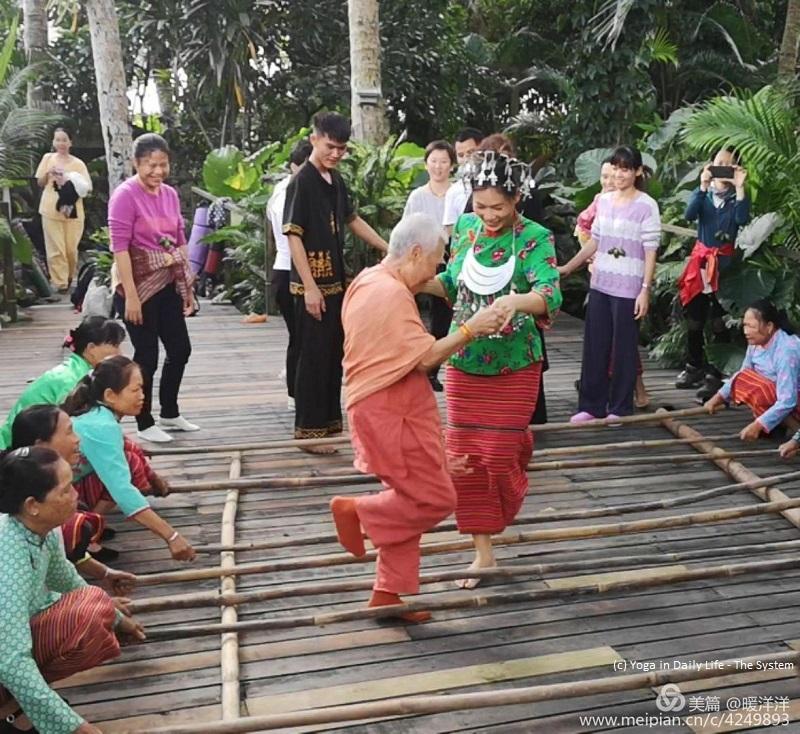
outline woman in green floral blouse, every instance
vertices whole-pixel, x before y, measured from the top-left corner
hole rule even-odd
[[[96,666],[120,654],[117,632],[142,641],[144,632],[140,624],[116,609],[113,601],[101,588],[88,586],[65,557],[57,535],[57,528],[76,511],[77,495],[72,486],[72,469],[52,448],[25,447],[0,455],[0,512],[8,514],[0,516],[0,580],[0,699],[0,732],[31,731],[31,725],[44,734],[100,734],[100,730],[83,719],[50,687],[50,683]]]
[[[535,408],[542,365],[542,344],[536,325],[548,325],[562,303],[553,238],[549,230],[517,214],[516,207],[526,182],[524,167],[518,161],[487,150],[474,158],[467,172],[473,189],[473,213],[462,215],[454,227],[451,258],[446,270],[426,285],[425,291],[446,299],[454,308],[452,330],[465,330],[467,318],[485,304],[504,311],[505,325],[496,336],[475,338],[450,358],[446,374],[447,424],[447,453],[466,469],[453,476],[458,497],[456,515],[459,531],[473,535],[477,555],[469,570],[495,567],[490,535],[502,532],[518,513],[528,489],[527,466],[533,450],[533,437],[527,424]],[[463,588],[474,588],[478,579],[466,579],[458,583]]]

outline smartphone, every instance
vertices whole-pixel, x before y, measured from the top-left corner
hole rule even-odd
[[[732,179],[734,175],[734,167],[730,166],[709,166],[709,171],[713,178],[728,179]]]

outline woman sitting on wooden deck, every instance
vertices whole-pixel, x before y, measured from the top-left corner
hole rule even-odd
[[[107,591],[119,597],[125,597],[135,585],[136,577],[132,574],[110,568],[91,556],[88,551],[92,543],[97,543],[105,537],[105,521],[102,515],[79,509],[60,527],[67,559],[74,563],[83,577],[99,580]],[[73,429],[71,419],[63,410],[53,405],[34,405],[25,409],[15,418],[12,429],[12,449],[33,446],[52,449],[71,466],[75,466],[80,459],[79,440]],[[127,600],[121,598],[120,602],[123,606]]]
[[[166,542],[172,557],[176,560],[191,561],[195,556],[195,551],[182,535],[156,513],[143,495],[143,491],[165,496],[167,488],[163,481],[153,481],[155,476],[138,446],[132,443],[138,453],[129,453],[119,421],[123,416],[136,416],[142,408],[144,401],[142,373],[137,364],[128,358],[120,355],[105,360],[80,382],[64,403],[64,410],[73,417],[73,426],[80,439],[82,459],[76,473],[76,486],[80,499],[90,510],[101,514],[110,511],[116,506],[129,518],[146,527]]]
[[[75,511],[77,499],[72,483],[72,472],[69,464],[53,450],[39,447],[26,447],[6,453],[0,460],[0,512],[9,513],[0,520],[0,627],[0,732],[32,731],[31,725],[44,734],[100,734],[100,730],[83,719],[47,684],[94,667],[120,654],[117,632],[143,641],[144,631],[140,624],[116,610],[112,599],[100,588],[87,586],[67,560],[59,541],[57,530]]]
[[[800,411],[798,407],[798,392],[800,373],[800,339],[795,335],[784,314],[766,299],[759,299],[746,310],[743,320],[743,330],[748,346],[742,366],[704,406],[712,414],[726,403],[745,404],[751,409],[754,419],[740,433],[741,440],[755,441],[762,433],[770,433],[783,422],[791,431],[800,428]]]

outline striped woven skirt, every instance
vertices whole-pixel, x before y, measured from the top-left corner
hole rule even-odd
[[[777,391],[776,384],[763,375],[751,369],[745,369],[736,374],[732,380],[731,391],[731,398],[734,403],[747,405],[751,409],[754,418],[758,418],[777,402]],[[791,415],[800,421],[800,394],[798,400],[798,405]]]
[[[120,646],[114,631],[116,612],[113,602],[106,592],[97,587],[87,586],[72,591],[62,596],[58,602],[30,619],[33,657],[42,675],[47,682],[57,681],[79,672],[90,669],[118,656],[120,652]],[[10,698],[9,692],[0,685],[0,704],[6,703]]]
[[[155,474],[148,460],[140,446],[125,436],[123,450],[130,469],[132,485],[144,493],[149,493],[151,489],[151,481]],[[96,473],[92,472],[74,483],[74,485],[81,502],[90,509],[95,508],[100,500],[115,501]]]
[[[447,425],[446,436],[448,457],[454,458],[467,456],[467,472],[454,473],[453,480],[457,494],[456,518],[459,532],[474,534],[490,534],[502,532],[519,512],[528,489],[527,466],[533,452],[533,435],[528,428],[528,421],[536,406],[542,366],[540,361],[522,370],[494,376],[471,375],[448,365],[446,373]]]

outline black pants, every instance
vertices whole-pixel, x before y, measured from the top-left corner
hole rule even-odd
[[[289,397],[294,397],[294,390],[298,348],[296,335],[295,316],[293,297],[289,292],[290,270],[274,270],[272,276],[272,284],[274,288],[277,305],[281,315],[284,319],[289,336],[289,341],[286,354],[285,366],[286,372],[286,384]]]
[[[545,339],[544,333],[542,329],[537,327],[541,340],[543,356],[542,359],[542,368],[541,377],[539,381],[539,390],[535,409],[530,420],[530,425],[541,425],[547,423],[547,411],[544,387],[544,374],[549,368],[549,362],[547,354]]]
[[[431,297],[431,334],[438,339],[446,337],[449,333],[450,328],[453,316],[453,311],[444,299],[436,297]],[[430,377],[438,377],[440,367],[438,366],[430,372]]]
[[[145,430],[153,425],[152,404],[153,378],[158,366],[159,352],[159,340],[164,346],[166,354],[161,373],[159,388],[160,415],[164,418],[175,418],[179,416],[178,395],[185,368],[191,353],[191,346],[183,310],[183,301],[172,283],[154,295],[142,305],[143,324],[134,324],[126,320],[124,322],[134,350],[133,360],[138,364],[142,372],[145,398],[143,408],[137,419],[138,430]],[[125,315],[125,300],[118,294],[115,301],[118,312]]]
[[[639,324],[634,318],[635,299],[611,296],[591,288],[586,312],[579,403],[579,410],[587,412],[600,419],[610,413],[619,416],[633,415],[633,398],[636,379]],[[609,364],[613,364],[613,373],[609,378]]]
[[[320,321],[314,318],[306,311],[304,296],[293,295],[297,343],[298,347],[294,388],[295,408],[295,437],[300,439],[324,437],[342,432],[341,393],[344,334],[341,319],[343,297],[341,293],[325,297],[325,310]]]
[[[694,367],[710,369],[705,356],[705,330],[706,324],[710,318],[714,342],[720,343],[728,342],[730,338],[724,323],[723,317],[725,312],[714,294],[706,294],[702,293],[694,297],[684,308],[687,324],[688,363]],[[716,375],[716,370],[712,370]]]

